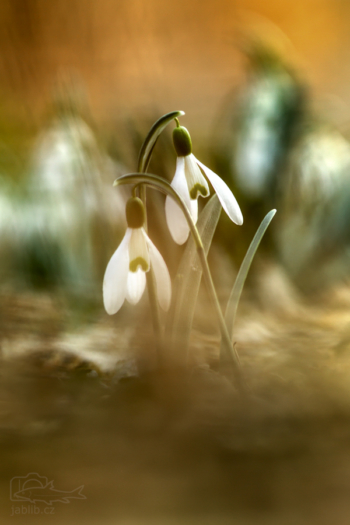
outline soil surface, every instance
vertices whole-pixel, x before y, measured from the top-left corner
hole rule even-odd
[[[118,318],[111,318],[98,308],[79,310],[66,299],[50,294],[3,292],[1,296],[0,447],[0,488],[1,522],[113,524],[272,524],[349,524],[350,515],[350,287],[342,285],[317,301],[307,301],[299,297],[279,268],[272,267],[265,270],[254,284],[254,292],[247,292],[241,306],[236,328],[237,349],[249,388],[248,396],[242,397],[225,375],[217,372],[219,340],[209,306],[196,319],[191,345],[192,363],[188,370],[154,370],[155,356],[146,307],[141,305],[136,318],[128,306]],[[46,500],[23,491],[29,488],[43,490]]]

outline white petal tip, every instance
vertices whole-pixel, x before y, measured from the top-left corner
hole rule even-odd
[[[121,304],[119,308],[115,308],[115,307],[112,303],[107,300],[104,300],[104,307],[108,315],[113,315],[117,313],[121,307],[122,306]]]
[[[160,253],[150,239],[149,239],[148,243],[150,252],[151,262],[153,268],[156,284],[158,301],[160,306],[164,311],[168,311],[170,306],[172,289],[171,285],[171,281],[168,269],[164,260]]]
[[[181,245],[185,244],[186,240],[187,241],[189,234],[189,232],[186,236],[180,237],[179,236],[177,237],[173,236],[173,239],[176,244]]]
[[[113,315],[119,311],[124,302],[126,289],[126,283],[128,272],[129,259],[128,252],[128,245],[131,233],[131,229],[127,229],[126,233],[121,243],[111,258],[107,266],[103,282],[103,301],[106,312],[110,315]]]
[[[182,211],[176,202],[172,198],[168,196],[166,199],[165,207],[166,217],[167,224],[172,237],[175,242],[180,245],[184,244],[187,240],[190,232],[189,227]]]
[[[225,182],[215,173],[197,159],[195,159],[197,163],[202,169],[211,183],[218,197],[223,208],[229,217],[235,224],[239,225],[243,225],[243,217],[239,206],[234,196],[229,188]]]
[[[105,306],[106,313],[111,316],[112,315],[114,315],[116,313],[118,313],[112,310],[108,310],[110,309]]]

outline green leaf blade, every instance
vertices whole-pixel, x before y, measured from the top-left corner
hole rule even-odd
[[[261,223],[248,249],[240,268],[229,298],[225,314],[225,320],[228,331],[232,341],[233,337],[233,332],[235,320],[239,302],[246,279],[251,265],[259,245],[266,231],[276,212],[276,210],[271,210],[265,217]],[[220,354],[222,357],[224,350],[221,344]]]

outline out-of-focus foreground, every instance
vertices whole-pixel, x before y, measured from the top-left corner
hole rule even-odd
[[[43,515],[54,523],[174,523],[311,524],[348,523],[350,514],[350,362],[350,138],[348,126],[350,102],[347,68],[350,10],[346,2],[299,0],[283,3],[259,0],[167,2],[156,0],[50,2],[3,0],[0,6],[0,400],[1,524],[17,518],[33,524]],[[155,370],[156,354],[146,293],[137,306],[126,304],[113,318],[102,307],[102,280],[106,265],[125,233],[125,203],[131,190],[111,187],[117,176],[136,170],[138,150],[151,124],[164,113],[177,109],[187,112],[180,122],[191,130],[194,153],[224,179],[237,197],[244,215],[243,227],[234,226],[223,214],[208,258],[223,310],[248,245],[268,209],[277,208],[277,213],[253,264],[237,315],[234,339],[249,389],[248,399],[242,399],[226,377],[218,373],[219,336],[213,311],[204,288],[200,290],[190,343],[188,370]],[[174,276],[183,250],[172,242],[165,222],[164,197],[148,192],[149,233]],[[149,171],[171,181],[176,159],[168,130],[157,142]]]

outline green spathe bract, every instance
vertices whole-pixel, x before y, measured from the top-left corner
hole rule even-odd
[[[164,115],[155,122],[148,133],[139,153],[138,164],[138,172],[146,172],[156,143],[159,137],[159,136],[169,123],[173,121],[176,118],[185,114],[182,110],[170,112]]]

